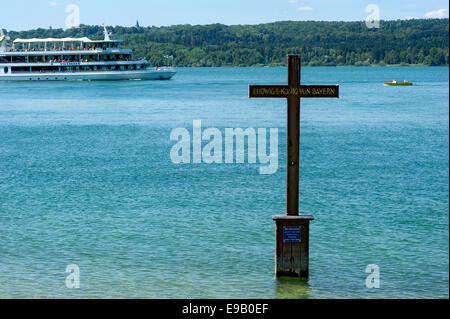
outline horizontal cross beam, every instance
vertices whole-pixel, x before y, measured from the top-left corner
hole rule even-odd
[[[249,96],[251,98],[287,98],[291,97],[306,98],[339,98],[339,85],[304,85],[296,87],[292,87],[285,85],[250,85]]]

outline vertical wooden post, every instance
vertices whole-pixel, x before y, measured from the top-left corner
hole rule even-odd
[[[310,221],[314,219],[312,216],[300,216],[299,211],[299,173],[300,151],[300,97],[293,95],[287,97],[288,102],[287,119],[287,200],[286,215],[272,216],[276,223],[276,259],[275,264],[277,277],[287,276],[291,277],[308,278],[309,274],[309,227]],[[296,88],[300,87],[301,77],[301,63],[300,56],[296,55],[288,55],[288,87],[292,88]]]
[[[300,99],[295,96],[288,96],[287,125],[287,215],[292,216],[299,216],[299,147],[300,125]],[[297,55],[288,55],[288,86],[293,88],[300,87],[300,70],[301,66],[300,57]]]

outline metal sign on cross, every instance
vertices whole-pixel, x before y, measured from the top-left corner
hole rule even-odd
[[[296,55],[288,55],[288,85],[249,85],[249,98],[287,98],[288,103],[287,138],[287,216],[299,216],[299,148],[300,126],[300,98],[339,98],[339,85],[300,85],[301,73],[301,63],[300,56]]]

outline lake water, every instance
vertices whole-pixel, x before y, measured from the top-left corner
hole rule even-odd
[[[310,278],[308,282],[274,279],[274,223],[270,216],[285,213],[286,100],[248,99],[248,84],[283,84],[286,80],[286,68],[180,68],[174,80],[161,82],[0,83],[0,298],[449,298],[449,67],[317,67],[302,69],[302,84],[340,84],[340,99],[302,99],[301,132],[301,212],[314,215],[310,236]],[[172,164],[170,151],[175,142],[170,140],[171,130],[180,127],[192,131],[193,120],[201,120],[204,128],[279,128],[279,169],[274,175],[259,175],[260,164]],[[81,289],[66,289],[66,267],[71,263],[80,267]],[[379,289],[366,289],[366,267],[369,263],[379,265],[381,284]],[[382,81],[414,81],[414,87],[383,87]]]

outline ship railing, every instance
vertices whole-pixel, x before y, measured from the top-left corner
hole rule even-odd
[[[141,70],[134,70],[127,69],[129,70],[73,70],[67,71],[63,70],[59,71],[50,70],[46,71],[31,71],[33,72],[27,71],[13,71],[12,74],[55,74],[76,73],[88,73],[109,72],[117,72],[138,71],[143,71]]]
[[[52,64],[57,63],[97,63],[118,62],[139,62],[144,60],[146,60],[142,58],[139,58],[135,59],[126,59],[106,60],[93,60],[89,59],[88,61],[84,60],[83,61],[75,60],[60,60],[40,61],[22,61],[24,60],[18,61],[13,61],[12,63],[15,64],[24,63],[31,64],[35,63],[36,64],[48,63]],[[10,61],[6,62],[3,63],[11,63]]]
[[[66,51],[96,51],[99,49],[87,48],[57,48],[37,49],[17,49],[9,48],[11,49],[7,49],[6,52],[24,52],[22,53],[31,52],[39,52]]]
[[[86,52],[93,51],[101,53],[102,52],[109,52],[115,50],[120,50],[116,52],[127,52],[131,50],[127,49],[123,49],[111,48],[106,49],[94,47],[92,48],[50,48],[44,49],[46,48],[36,49],[21,49],[9,48],[4,51],[7,52],[19,53],[36,52],[57,52],[68,51],[66,52],[75,51],[84,51]]]

